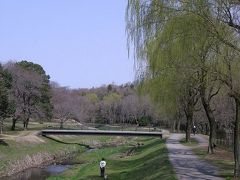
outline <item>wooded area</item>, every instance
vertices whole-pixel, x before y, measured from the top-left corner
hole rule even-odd
[[[170,119],[180,119],[185,116],[186,122],[186,140],[189,140],[192,126],[195,125],[204,130],[204,123],[209,134],[209,145],[208,152],[213,154],[216,143],[216,137],[218,130],[226,134],[230,132],[234,131],[235,176],[240,176],[240,119],[239,115],[240,105],[240,63],[239,59],[240,47],[239,41],[240,21],[240,1],[220,0],[211,1],[205,0],[184,1],[172,0],[167,1],[161,0],[129,0],[126,15],[126,28],[128,33],[129,47],[133,44],[133,49],[139,68],[139,82],[144,92],[148,93]]]
[[[40,122],[57,121],[59,122],[59,128],[64,128],[64,123],[68,120],[74,120],[81,123],[117,124],[134,124],[138,126],[143,126],[156,124],[158,120],[158,116],[157,112],[147,96],[143,96],[139,97],[133,84],[127,84],[119,86],[112,84],[98,88],[84,89],[71,89],[67,87],[62,87],[55,82],[50,82],[50,77],[45,72],[41,66],[27,61],[22,61],[20,62],[10,62],[1,66],[1,91],[1,131],[4,124],[4,119],[8,118],[12,118],[12,130],[15,130],[15,126],[18,121],[22,122],[24,129],[27,129],[29,121],[32,120]]]

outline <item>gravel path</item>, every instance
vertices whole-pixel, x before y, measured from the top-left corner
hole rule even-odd
[[[192,152],[191,148],[180,144],[179,141],[185,136],[182,134],[172,134],[167,140],[166,144],[169,152],[169,157],[172,164],[173,165],[179,180],[224,180],[218,176],[218,168],[215,167],[200,159]],[[204,137],[197,135],[193,138],[196,138],[200,143],[200,145],[207,145],[207,141]]]

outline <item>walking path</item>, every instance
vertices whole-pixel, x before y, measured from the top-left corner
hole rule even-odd
[[[169,152],[169,157],[172,164],[176,172],[177,176],[179,180],[224,180],[218,176],[218,168],[215,167],[200,159],[192,152],[191,148],[183,145],[178,142],[185,136],[182,134],[172,134],[167,140],[166,144]],[[200,145],[204,145],[203,146],[207,145],[207,140],[201,136],[197,135],[194,137],[199,141]]]

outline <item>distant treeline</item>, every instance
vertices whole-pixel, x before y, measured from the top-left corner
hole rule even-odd
[[[65,122],[70,119],[83,123],[106,123],[110,124],[117,123],[125,124],[146,125],[157,123],[158,119],[157,111],[147,96],[138,96],[137,91],[133,84],[129,83],[119,86],[112,84],[102,86],[98,88],[84,89],[71,89],[67,87],[62,87],[55,82],[50,82],[50,76],[46,74],[41,65],[26,61],[19,62],[10,62],[0,66],[0,103],[1,131],[4,124],[4,120],[7,118],[12,118],[12,130],[15,130],[16,122],[22,122],[24,130],[28,128],[29,121],[33,119],[40,122],[53,120],[59,122],[59,127],[63,128]]]
[[[12,122],[12,130],[15,130],[16,122],[23,122],[23,128],[27,129],[29,122],[32,118],[34,121],[45,122],[55,121],[59,122],[59,127],[63,128],[66,121],[71,119],[81,123],[128,124],[132,124],[137,126],[154,125],[159,125],[170,128],[174,131],[182,131],[186,130],[186,118],[183,105],[175,116],[171,116],[163,111],[164,107],[154,104],[145,93],[140,93],[141,86],[131,83],[127,83],[119,86],[114,84],[104,85],[98,88],[84,89],[71,89],[67,87],[61,87],[58,83],[50,81],[50,76],[46,74],[41,65],[26,61],[20,62],[10,62],[0,66],[0,108],[1,132],[6,118],[11,118]],[[222,136],[227,133],[232,133],[234,126],[234,117],[235,109],[233,100],[228,96],[227,91],[222,91],[220,96],[216,96],[213,102],[214,109],[214,113],[216,117],[217,135]],[[195,105],[194,122],[198,131],[207,134],[209,133],[209,124],[203,108],[200,102]]]

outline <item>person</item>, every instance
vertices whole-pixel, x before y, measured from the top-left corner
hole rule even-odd
[[[193,129],[193,133],[195,136],[196,132],[196,126],[194,124]]]
[[[106,162],[104,158],[102,158],[102,161],[101,159],[99,166],[100,164],[100,175],[101,177],[105,177],[105,172]]]

